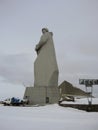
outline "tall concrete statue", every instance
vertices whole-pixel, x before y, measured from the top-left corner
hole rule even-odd
[[[58,68],[56,58],[54,46],[53,41],[53,33],[48,31],[48,29],[47,28],[43,28],[42,31],[42,35],[39,42],[36,46],[35,49],[37,53],[37,57],[34,63],[34,86],[32,87],[27,87],[25,92],[24,97],[25,98],[29,100],[29,104],[42,104],[57,103],[59,99],[58,79],[58,73],[59,75]]]
[[[53,34],[52,32],[48,32],[50,31],[46,28],[43,28],[42,31],[42,35],[38,44],[37,44],[35,49],[37,53],[37,57],[34,63],[34,85],[36,88],[36,86],[38,87],[41,86],[39,87],[43,86],[50,87],[52,86],[57,87],[58,85],[58,68],[56,58],[54,46],[53,41]]]

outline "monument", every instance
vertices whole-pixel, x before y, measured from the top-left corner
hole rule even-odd
[[[52,86],[56,86],[57,88],[58,84],[58,70],[57,63],[56,59],[54,46],[53,41],[53,33],[49,32],[47,28],[43,28],[42,30],[43,34],[41,37],[41,38],[38,44],[37,44],[35,49],[37,53],[37,59],[35,60],[34,67],[34,75],[35,77],[34,86],[45,86],[49,87]]]
[[[24,98],[27,98],[30,102],[30,104],[40,104],[51,103],[55,103],[57,102],[59,97],[58,82],[58,77],[59,73],[57,63],[55,52],[55,50],[53,40],[53,33],[48,30],[47,28],[43,28],[42,31],[42,35],[38,44],[36,45],[35,50],[37,54],[37,57],[34,63],[34,87],[27,87],[24,96]]]

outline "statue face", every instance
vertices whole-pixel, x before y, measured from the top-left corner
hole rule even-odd
[[[42,31],[43,34],[47,32],[44,28]]]

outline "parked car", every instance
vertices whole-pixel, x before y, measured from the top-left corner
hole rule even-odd
[[[18,98],[12,97],[13,98],[9,98],[3,101],[2,100],[2,104],[6,105],[10,105],[15,106],[24,105],[28,104],[28,100],[26,99],[22,99],[22,100]]]

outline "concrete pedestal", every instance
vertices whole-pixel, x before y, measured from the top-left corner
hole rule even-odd
[[[27,87],[24,95],[24,98],[27,98],[29,100],[29,104],[41,104],[39,105],[44,104],[50,104],[57,103],[59,99],[59,89],[56,87]]]

